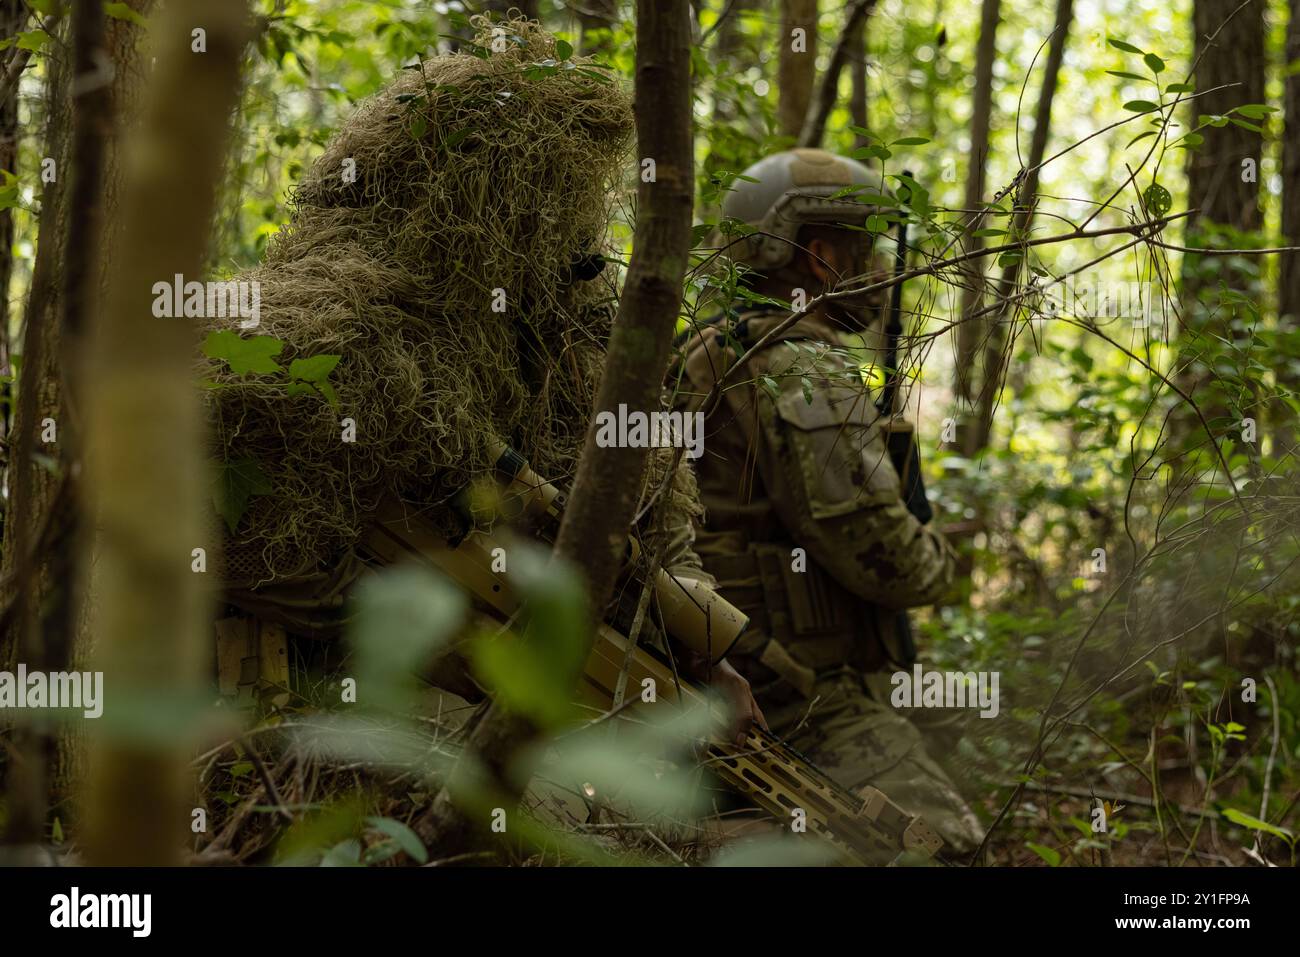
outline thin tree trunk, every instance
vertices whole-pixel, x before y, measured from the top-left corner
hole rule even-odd
[[[191,371],[197,345],[194,325],[156,320],[151,313],[152,285],[162,277],[201,273],[228,131],[227,118],[238,99],[239,69],[251,24],[244,3],[171,0],[150,28],[158,62],[142,124],[127,146],[132,152],[122,187],[123,232],[133,239],[121,251],[86,372],[97,401],[88,408],[83,508],[101,531],[95,569],[95,670],[105,673],[105,723],[95,726],[91,764],[93,802],[86,802],[86,855],[91,864],[174,864],[183,845],[192,787],[184,779],[193,720],[170,713],[199,701],[208,642],[207,592],[191,569],[191,549],[201,540],[206,497],[202,414]],[[137,722],[108,721],[111,709],[161,709],[153,723],[168,730],[162,738],[142,736]],[[206,31],[206,53],[191,52],[191,30],[200,23]]]
[[[869,19],[864,19],[857,27],[856,34],[850,42],[850,69],[851,79],[850,112],[853,126],[870,131],[869,108],[868,71]],[[858,149],[867,145],[869,139],[858,132],[854,137],[854,148]]]
[[[9,336],[10,318],[9,288],[13,270],[14,219],[12,208],[0,209],[0,376],[12,376],[10,359],[11,353]],[[0,88],[0,170],[16,176],[20,134],[18,127],[18,95],[21,73],[15,73],[13,80]],[[28,15],[22,0],[0,0],[0,34],[6,37],[14,36],[26,27]],[[0,383],[0,441],[4,441],[9,434],[11,385],[7,380]],[[0,64],[7,70],[10,65],[17,66],[18,55],[24,51],[10,50],[8,59],[0,58]]]
[[[1284,135],[1282,139],[1282,204],[1281,227],[1285,245],[1300,246],[1300,68],[1292,67],[1297,71],[1284,78]],[[1293,338],[1300,336],[1300,253],[1288,252],[1280,255],[1278,287],[1278,311],[1280,332]],[[1283,402],[1275,403],[1274,456],[1280,456],[1296,445],[1299,432],[1296,412]],[[1300,0],[1290,0],[1284,59],[1286,65],[1300,64]],[[1295,393],[1300,393],[1300,377],[1283,361],[1278,364],[1278,385]],[[1294,350],[1282,350],[1285,356],[1295,356]]]
[[[992,107],[993,66],[996,54],[996,32],[1000,15],[1000,0],[983,0],[976,53],[975,78],[964,207],[969,218],[967,251],[983,248],[984,242],[974,234],[982,227],[987,159]],[[961,297],[960,323],[957,332],[956,369],[956,393],[968,412],[973,390],[971,372],[978,348],[981,324],[971,319],[982,303],[984,277],[982,259],[976,258],[962,271],[964,288]],[[961,433],[968,433],[974,424],[962,422]],[[970,440],[959,435],[963,448]]]
[[[661,381],[668,362],[689,251],[694,187],[690,60],[693,22],[687,0],[637,0],[637,46],[635,106],[639,156],[654,161],[654,182],[640,182],[632,257],[608,349],[595,410],[657,409],[661,401]],[[556,558],[570,562],[583,573],[593,614],[600,616],[614,589],[634,515],[649,450],[642,448],[600,448],[593,418],[555,547]],[[494,703],[470,735],[466,759],[459,762],[419,829],[422,837],[444,854],[454,854],[482,836],[487,820],[469,820],[450,796],[476,765],[489,769],[496,792],[514,802],[525,784],[504,773],[519,749],[537,735],[530,723]]]
[[[93,288],[89,295],[102,303],[117,260],[114,252],[122,247],[121,217],[116,216],[120,189],[120,156],[122,145],[133,133],[137,119],[139,98],[149,67],[140,50],[144,29],[129,19],[109,18],[106,22],[101,48],[108,63],[101,59],[89,68],[109,85],[90,91],[99,94],[90,107],[102,138],[102,172],[99,178],[99,206],[96,229],[89,241],[98,245],[96,254],[85,259],[95,271]],[[63,725],[50,781],[55,799],[70,798],[84,774],[84,725],[73,723]],[[69,645],[65,656],[75,668],[84,665],[90,655],[91,636],[82,602],[75,601],[67,608]],[[128,6],[143,18],[150,16],[156,0],[128,0]],[[80,423],[80,405],[65,399],[69,424],[74,430]],[[66,357],[65,368],[71,370],[77,362],[66,343],[59,344]],[[69,538],[66,542],[76,548],[91,545],[85,539],[78,543]],[[69,589],[79,584],[69,575]],[[70,510],[76,498],[68,496]],[[72,209],[80,208],[74,200]]]
[[[1027,236],[1033,220],[1039,181],[1039,167],[1043,162],[1050,131],[1052,107],[1073,14],[1073,0],[1057,0],[1055,23],[1048,50],[1024,179],[1019,187],[1012,236]],[[997,294],[1002,306],[989,317],[981,389],[978,399],[979,413],[972,446],[964,451],[969,458],[988,446],[996,404],[1009,355],[1004,353],[1009,338],[1003,321],[1009,312],[1015,314],[1009,303],[1023,265],[1019,258],[1004,265],[999,281]]]
[[[815,82],[818,33],[817,26],[817,0],[782,0],[781,34],[779,38],[778,82],[778,127],[781,134],[796,139],[800,136],[807,116]]]
[[[820,147],[825,134],[826,124],[838,98],[839,81],[844,68],[855,56],[862,57],[863,28],[877,0],[856,0],[849,10],[844,31],[836,46],[815,98],[806,116],[799,139],[799,146],[815,148]]]
[[[37,229],[37,249],[24,317],[22,361],[8,465],[9,502],[0,557],[0,579],[7,583],[0,598],[4,627],[0,635],[0,666],[4,670],[41,661],[40,614],[52,584],[49,566],[40,556],[57,529],[56,507],[61,480],[35,460],[38,443],[50,455],[58,447],[42,441],[51,422],[56,432],[61,422],[61,386],[58,364],[58,323],[61,307],[56,269],[63,253],[67,227],[66,138],[69,82],[64,56],[47,58],[45,156],[54,162],[55,179],[43,186]],[[9,776],[9,815],[3,840],[10,845],[37,845],[43,838],[49,768],[45,744],[49,728],[32,721],[15,735],[15,751],[20,755]],[[65,42],[58,36],[51,43]]]

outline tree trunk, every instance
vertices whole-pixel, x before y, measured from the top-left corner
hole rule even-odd
[[[635,108],[639,157],[655,161],[653,182],[644,171],[638,192],[633,252],[611,336],[595,410],[652,410],[660,408],[662,378],[668,363],[689,252],[694,188],[690,56],[693,25],[687,0],[637,0],[637,53],[635,83]],[[620,570],[648,456],[647,448],[599,448],[593,417],[555,546],[556,559],[570,562],[584,575],[593,615],[602,615]],[[470,820],[450,796],[477,764],[488,769],[496,792],[515,802],[525,784],[504,774],[518,750],[537,734],[529,723],[494,703],[470,735],[466,758],[456,764],[450,784],[442,790],[419,829],[422,837],[442,854],[455,854],[483,835],[487,820]]]
[[[1011,236],[1026,237],[1032,224],[1039,180],[1039,167],[1043,162],[1050,132],[1051,112],[1073,13],[1073,0],[1057,0],[1055,24],[1049,45],[1024,179],[1019,188]],[[1023,263],[1018,259],[1003,266],[997,292],[1001,307],[989,317],[985,354],[982,369],[983,379],[978,401],[979,413],[972,445],[964,451],[970,458],[988,446],[996,404],[1009,354],[1004,354],[1009,340],[1007,327],[1003,323],[1009,312],[1014,317],[1015,311],[1008,299],[1014,292]]]
[[[826,124],[838,98],[839,81],[844,68],[855,55],[862,57],[863,28],[877,0],[856,0],[849,10],[844,31],[834,51],[815,100],[809,110],[800,134],[799,145],[803,147],[819,148],[824,137]]]
[[[968,221],[966,249],[973,252],[983,247],[983,240],[974,235],[982,226],[992,104],[993,67],[996,54],[995,38],[1000,16],[1000,0],[983,0],[976,56],[974,89],[964,207]],[[956,393],[963,406],[960,411],[963,416],[968,412],[973,390],[971,374],[979,344],[982,325],[970,317],[980,309],[983,298],[984,273],[982,259],[974,258],[963,270],[960,321],[957,332],[956,369]],[[959,432],[960,446],[965,447],[970,444],[969,434],[975,426],[963,418]]]
[[[781,33],[779,39],[778,84],[778,127],[781,134],[797,140],[801,133],[808,113],[815,81],[818,32],[817,27],[817,0],[782,0]]]
[[[1292,65],[1300,63],[1300,0],[1290,0],[1284,62],[1296,71],[1284,78],[1284,135],[1282,139],[1282,203],[1281,226],[1284,245],[1300,247],[1300,69]],[[1280,254],[1278,289],[1279,331],[1293,343],[1300,339],[1300,251]],[[1279,457],[1295,446],[1300,430],[1296,411],[1284,402],[1277,402],[1273,455]],[[1300,351],[1293,346],[1279,351],[1278,386],[1300,395],[1300,376],[1293,367]]]
[[[72,76],[72,136],[70,162],[64,174],[69,188],[69,205],[78,214],[69,218],[63,255],[60,294],[62,307],[58,341],[64,390],[64,410],[57,445],[60,483],[72,483],[79,464],[77,383],[81,356],[81,340],[91,302],[99,297],[98,264],[105,148],[112,117],[108,77],[103,67],[108,60],[104,47],[104,13],[98,0],[78,0],[71,6]],[[49,592],[47,606],[39,611],[39,626],[26,629],[19,645],[21,659],[30,670],[51,673],[67,670],[76,633],[79,608],[74,587],[74,554],[81,532],[70,492],[51,503],[58,532],[45,536],[38,550],[48,572]],[[14,840],[35,843],[42,835],[52,768],[57,763],[58,735],[55,725],[43,722],[29,725],[19,738],[18,749],[22,756],[15,779],[15,805],[22,808],[11,834]]]
[[[1193,7],[1195,86],[1202,93],[1190,106],[1191,114],[1226,114],[1239,105],[1264,103],[1265,42],[1263,0],[1195,0]],[[1192,247],[1213,245],[1215,233],[1226,227],[1243,233],[1256,231],[1262,226],[1258,184],[1262,145],[1261,135],[1230,122],[1223,127],[1202,129],[1204,142],[1200,148],[1187,151],[1188,206],[1196,211],[1187,220],[1185,245]],[[1187,348],[1191,355],[1241,337],[1233,330],[1234,319],[1248,319],[1242,307],[1220,303],[1219,284],[1258,301],[1261,291],[1251,274],[1253,266],[1235,267],[1228,257],[1203,257],[1188,254],[1183,257],[1181,301],[1183,334],[1198,336]],[[1211,425],[1224,426],[1235,411],[1235,398],[1219,385],[1208,364],[1194,360],[1181,377],[1180,387],[1196,398]],[[1183,415],[1177,431],[1185,435],[1200,429]]]
[[[93,802],[86,803],[86,856],[90,863],[144,865],[176,863],[184,843],[193,787],[184,779],[209,645],[208,593],[191,569],[191,551],[201,539],[207,503],[202,414],[192,372],[197,344],[193,325],[153,318],[151,286],[162,277],[200,275],[228,131],[227,118],[238,99],[239,69],[250,25],[245,4],[171,0],[149,31],[157,53],[157,70],[140,128],[126,146],[133,152],[122,187],[123,232],[133,240],[121,248],[87,368],[87,388],[97,399],[88,409],[83,509],[101,531],[94,578],[95,670],[105,673],[105,720],[95,727],[91,766]],[[114,705],[158,712],[146,719],[156,733],[143,736],[139,721],[109,720]],[[206,53],[191,52],[191,31],[199,23],[206,31]]]

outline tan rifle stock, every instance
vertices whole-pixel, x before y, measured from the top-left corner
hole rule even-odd
[[[755,726],[741,748],[715,740],[708,743],[705,762],[725,784],[787,825],[798,808],[804,812],[808,831],[826,840],[850,862],[871,865],[889,864],[905,851],[931,858],[943,843],[922,819],[909,815],[879,790],[868,786],[854,796],[771,733]],[[433,566],[466,589],[495,617],[508,621],[519,609],[519,601],[505,576],[493,571],[493,550],[507,544],[489,530],[473,528],[453,548],[420,518],[393,512],[379,516],[364,546],[374,561],[387,565],[410,559]],[[579,696],[602,712],[613,707],[619,675],[626,662],[628,686],[641,687],[645,678],[654,680],[658,701],[706,706],[705,692],[675,675],[673,669],[650,650],[639,646],[629,649],[629,640],[609,625],[600,624],[585,671]],[[544,507],[562,509],[563,498],[549,483],[534,483]]]

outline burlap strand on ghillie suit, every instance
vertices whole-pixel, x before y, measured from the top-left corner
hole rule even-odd
[[[449,534],[457,527],[449,500],[459,488],[490,469],[485,438],[494,433],[525,453],[540,474],[562,481],[572,474],[594,403],[603,351],[615,308],[610,269],[594,281],[570,282],[572,263],[602,246],[633,129],[630,100],[618,79],[581,58],[556,66],[555,41],[536,24],[517,20],[493,25],[479,18],[477,48],[425,61],[359,107],[296,188],[290,222],[271,244],[265,263],[238,278],[261,283],[261,326],[254,331],[284,342],[279,364],[318,355],[342,355],[329,380],[338,395],[337,409],[318,394],[287,394],[285,374],[232,374],[222,362],[204,361],[201,374],[219,386],[208,393],[217,457],[228,463],[252,459],[266,478],[267,492],[253,496],[234,533],[226,534],[223,579],[240,587],[309,581],[337,594],[368,514],[393,496],[421,510]],[[355,442],[341,442],[343,418],[355,421]],[[491,52],[494,28],[504,28],[505,52]],[[504,290],[505,312],[493,312],[494,290]],[[688,478],[678,483],[677,495],[694,499]],[[232,329],[231,320],[217,320],[212,329]]]

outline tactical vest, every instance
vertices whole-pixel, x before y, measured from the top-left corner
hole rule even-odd
[[[749,630],[729,659],[756,685],[777,675],[807,695],[817,674],[846,666],[868,672],[908,662],[912,648],[899,632],[899,612],[876,605],[849,591],[806,555],[803,570],[796,569],[798,543],[789,535],[755,465],[755,443],[764,441],[757,424],[756,388],[743,385],[725,390],[724,397],[705,422],[706,450],[694,463],[706,518],[696,535],[695,549],[705,568],[716,580],[721,594],[751,617]],[[684,378],[677,403],[692,410],[700,406],[717,379],[738,359],[730,344],[722,345],[720,331],[710,327],[689,339],[679,371]],[[749,320],[765,314],[744,313],[729,333],[745,351],[759,338],[749,333]],[[792,331],[770,344],[812,338]]]

